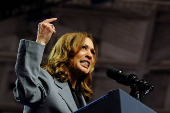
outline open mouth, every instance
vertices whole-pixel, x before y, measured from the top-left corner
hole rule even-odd
[[[80,61],[81,65],[82,64],[84,65],[82,66],[89,67],[90,63],[91,62],[85,61]]]

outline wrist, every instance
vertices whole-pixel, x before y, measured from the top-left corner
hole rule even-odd
[[[36,40],[36,42],[41,44],[45,46],[46,44],[46,43],[42,41]]]

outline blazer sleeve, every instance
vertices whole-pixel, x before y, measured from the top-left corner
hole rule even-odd
[[[16,85],[15,89],[13,91],[15,99],[19,102],[25,105],[32,106],[42,101],[43,99],[47,94],[48,93],[46,93],[48,89],[44,87],[43,86],[39,78],[41,76],[40,69],[41,71],[40,65],[42,58],[45,46],[33,41],[29,41],[24,39],[23,38],[20,42],[18,50],[17,59],[15,67],[15,71],[17,76]]]

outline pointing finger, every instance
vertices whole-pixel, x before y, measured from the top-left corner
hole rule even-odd
[[[57,20],[57,18],[49,18],[51,19],[47,19],[42,22],[47,23],[53,22]]]

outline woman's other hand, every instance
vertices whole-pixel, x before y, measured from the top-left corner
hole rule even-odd
[[[37,42],[43,45],[46,45],[49,41],[52,35],[56,33],[55,28],[53,24],[50,23],[53,22],[57,20],[57,18],[50,18],[52,19],[47,19],[39,23],[38,28],[37,37],[36,42]]]

